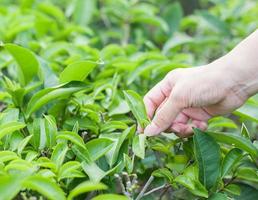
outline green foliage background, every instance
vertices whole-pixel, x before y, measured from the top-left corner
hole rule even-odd
[[[223,55],[230,50],[239,42],[258,27],[258,4],[256,0],[143,0],[0,0],[0,166],[0,200],[17,199],[108,199],[137,199],[255,199],[257,195],[258,171],[257,173],[258,153],[257,146],[258,96],[251,97],[245,105],[227,117],[217,117],[210,120],[208,132],[204,133],[196,129],[193,138],[182,139],[172,134],[163,133],[155,138],[149,138],[137,134],[136,123],[145,125],[149,122],[141,98],[149,89],[170,71],[179,67],[184,68],[205,64]]]

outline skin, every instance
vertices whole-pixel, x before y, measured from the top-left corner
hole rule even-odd
[[[165,131],[174,132],[181,137],[186,137],[192,134],[192,128],[195,127],[205,130],[207,127],[207,122],[211,117],[228,114],[243,105],[246,100],[253,95],[258,92],[258,29],[238,44],[231,52],[207,65],[191,68],[183,69],[179,68],[170,72],[156,85],[145,95],[144,100],[148,116],[152,120],[150,125],[145,128],[144,133],[149,136],[153,136]]]

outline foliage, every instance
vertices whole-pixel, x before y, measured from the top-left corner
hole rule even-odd
[[[257,195],[258,176],[257,172],[258,156],[257,146],[258,96],[251,97],[246,104],[228,117],[217,117],[210,120],[207,133],[196,129],[193,137],[182,139],[172,134],[163,133],[157,137],[149,138],[137,132],[137,124],[144,128],[149,122],[142,100],[143,95],[168,72],[176,68],[195,66],[206,63],[225,53],[257,27],[258,3],[254,0],[234,0],[230,1],[208,0],[198,0],[197,8],[190,14],[187,6],[194,7],[193,2],[185,6],[184,1],[154,0],[139,1],[135,0],[47,0],[43,1],[31,0],[0,0],[0,76],[0,199],[70,199],[160,199],[254,199]]]

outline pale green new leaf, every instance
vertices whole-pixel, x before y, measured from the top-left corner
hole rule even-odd
[[[20,82],[23,86],[26,85],[37,75],[39,67],[39,63],[34,54],[29,50],[20,46],[13,44],[5,44],[4,46],[8,51],[14,58],[18,64],[18,68],[19,80]]]
[[[144,159],[145,155],[145,144],[146,136],[143,134],[137,134],[139,135],[135,135],[133,139],[132,148],[133,151],[135,155],[141,158],[142,159]]]
[[[81,81],[85,80],[85,79],[88,75],[97,65],[97,63],[96,62],[88,61],[80,61],[73,63],[69,65],[61,72],[60,77],[60,82],[63,83],[74,81]]]
[[[66,199],[65,194],[57,184],[50,179],[44,177],[38,176],[34,175],[36,176],[31,176],[26,179],[23,183],[23,187],[24,187],[28,189],[34,190],[38,192],[46,197],[51,200],[56,200],[56,199],[60,200],[64,200]]]
[[[91,160],[95,161],[107,153],[113,146],[113,141],[109,139],[105,138],[99,138],[91,140],[85,144],[86,148],[88,149]]]
[[[72,143],[77,145],[81,147],[81,148],[85,148],[85,145],[83,140],[81,136],[76,133],[69,131],[63,131],[59,133],[56,138],[58,139],[62,139],[71,141]]]
[[[146,111],[145,106],[141,97],[135,92],[131,90],[126,90],[128,91],[124,91],[124,95],[127,102],[134,116],[141,127],[144,128],[149,124],[149,120]]]
[[[81,194],[92,191],[99,190],[106,190],[107,188],[107,186],[101,183],[96,183],[88,181],[86,181],[82,183],[75,187],[70,193],[67,199],[70,200],[71,200],[75,197]]]
[[[125,196],[120,195],[116,194],[103,194],[98,196],[97,196],[92,199],[93,200],[128,200],[130,199]]]
[[[21,129],[25,127],[27,125],[21,122],[7,122],[7,123],[0,125],[0,139],[4,137],[5,135],[13,133],[13,132]]]
[[[22,184],[21,177],[17,176],[6,176],[0,175],[1,176],[0,181],[0,199],[3,200],[11,200],[15,198],[15,197],[21,189],[22,188]]]

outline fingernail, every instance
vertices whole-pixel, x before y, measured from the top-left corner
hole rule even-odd
[[[144,134],[148,136],[153,136],[159,134],[161,131],[160,127],[159,127],[153,123],[149,124],[144,130]]]

